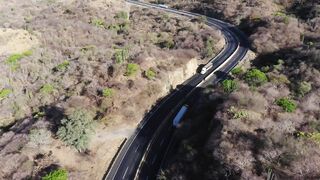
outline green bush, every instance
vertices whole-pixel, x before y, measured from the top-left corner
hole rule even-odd
[[[46,175],[47,176],[42,177],[42,180],[67,180],[68,178],[68,174],[66,170],[64,169],[57,169],[59,170],[55,170]]]
[[[94,132],[93,125],[93,116],[87,111],[83,109],[76,109],[74,112],[61,121],[61,125],[58,130],[57,135],[58,137],[68,145],[73,146],[80,152],[86,149],[90,140],[90,135]]]
[[[155,78],[156,74],[156,73],[153,69],[149,68],[149,69],[145,71],[145,76],[150,80]]]
[[[265,73],[257,69],[252,69],[248,71],[245,76],[245,79],[248,84],[252,86],[259,86],[267,82],[268,81],[267,77]]]
[[[41,87],[40,92],[43,94],[49,94],[53,93],[54,89],[54,86],[50,84],[45,84]]]
[[[0,101],[8,97],[12,92],[12,90],[10,89],[5,88],[5,89],[0,90]]]
[[[129,57],[129,49],[127,48],[124,48],[120,49],[115,49],[115,53],[114,56],[116,63],[121,64],[125,62]]]
[[[290,82],[287,77],[288,76],[286,76],[283,74],[269,74],[268,77],[270,82],[274,83],[275,84],[289,84]]]
[[[127,64],[126,72],[125,75],[128,76],[132,76],[136,74],[139,69],[139,65],[134,63],[131,63]]]
[[[223,83],[222,84],[224,91],[224,92],[229,93],[231,93],[237,89],[237,82],[234,80],[225,80],[221,82]]]
[[[233,116],[234,119],[239,119],[248,118],[249,116],[248,112],[244,110],[240,110],[240,111],[235,112]]]
[[[113,89],[110,88],[106,88],[102,90],[102,95],[105,97],[112,97],[114,92],[113,93]]]
[[[281,107],[287,112],[291,112],[295,111],[297,107],[296,103],[289,99],[290,98],[284,97],[286,98],[281,98],[277,100],[276,99],[276,104]]]
[[[99,19],[97,18],[92,20],[91,19],[91,24],[97,27],[101,28],[105,28],[105,23],[103,19]]]
[[[228,111],[228,112],[232,114],[232,118],[235,119],[244,119],[249,117],[249,112],[248,114],[247,110],[242,109],[238,109],[233,106],[231,106]]]
[[[236,68],[232,69],[231,73],[234,75],[238,75],[243,74],[244,71],[243,70],[241,67],[234,67]]]
[[[33,55],[32,54],[32,51],[30,50],[28,50],[26,51],[21,54],[13,54],[8,57],[5,61],[6,64],[9,65],[12,70],[17,70],[15,69],[19,68],[19,61],[23,58],[29,56]]]
[[[129,16],[128,12],[122,11],[121,11],[116,14],[115,18],[120,19],[129,20]]]
[[[70,64],[70,62],[66,60],[65,61],[55,67],[56,70],[59,71],[65,71],[68,67]]]
[[[214,53],[214,40],[212,38],[208,38],[206,41],[205,56],[208,57],[212,57]]]
[[[6,60],[7,65],[8,64],[12,64],[16,63],[24,57],[22,54],[14,54],[10,55]]]
[[[315,142],[320,144],[320,132],[305,132],[299,131],[298,133],[297,131],[297,136],[301,138],[306,138],[314,141]]]
[[[310,83],[305,81],[299,83],[297,88],[297,92],[299,96],[303,96],[309,92],[311,91],[312,87]]]

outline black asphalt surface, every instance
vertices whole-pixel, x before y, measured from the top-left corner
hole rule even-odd
[[[197,96],[198,91],[197,87],[206,84],[216,83],[221,79],[223,79],[226,74],[241,61],[247,52],[248,48],[248,42],[244,34],[236,28],[229,24],[213,18],[208,18],[208,25],[220,29],[225,38],[226,42],[225,48],[215,57],[208,63],[213,63],[213,67],[208,72],[203,75],[197,73],[161,101],[147,114],[131,137],[126,142],[118,155],[111,168],[107,173],[105,179],[108,180],[137,179],[148,180],[155,179],[161,163],[167,149],[174,130],[172,125],[172,121],[175,115],[184,104],[191,106]],[[155,5],[142,3],[142,2],[128,0],[129,3],[147,8],[154,8],[161,9],[168,12],[193,18],[200,15],[197,14],[171,9],[162,8]]]

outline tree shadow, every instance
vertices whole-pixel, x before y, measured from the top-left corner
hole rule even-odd
[[[257,29],[257,28],[266,26],[269,23],[265,20],[261,19],[255,19],[245,18],[240,20],[242,21],[240,22],[239,27],[245,34],[249,36],[253,34]]]
[[[286,10],[290,13],[293,14],[300,19],[307,20],[317,17],[319,17],[320,13],[319,6],[319,1],[317,0],[307,0],[309,1],[298,2],[300,1],[295,2],[289,9]]]
[[[235,167],[228,165],[218,158],[214,156],[206,150],[208,140],[214,136],[215,138],[211,145],[215,146],[219,145],[222,133],[223,125],[219,119],[211,118],[220,110],[221,106],[225,102],[226,98],[220,93],[210,94],[212,93],[206,93],[204,89],[200,89],[198,94],[201,94],[194,103],[198,105],[191,107],[191,110],[180,127],[176,129],[173,135],[172,142],[162,163],[161,169],[167,171],[166,178],[175,178],[175,174],[178,171],[182,171],[186,179],[208,179],[208,174],[200,172],[214,172],[210,178],[215,179],[239,179],[241,175],[241,171]],[[175,162],[178,162],[182,164],[190,164],[190,166],[182,166],[182,170],[176,167]],[[189,155],[180,155],[184,153],[191,154],[184,151],[196,152]],[[224,77],[227,75],[221,72],[218,76]],[[193,168],[194,166],[198,166],[196,171]],[[202,113],[199,115],[200,110]]]
[[[9,147],[11,142],[16,142],[17,138],[21,138],[21,142],[23,142],[24,143],[20,146],[23,146],[29,142],[28,137],[31,130],[36,129],[40,129],[44,128],[49,130],[54,134],[55,134],[57,130],[64,113],[62,109],[57,107],[48,105],[40,108],[40,112],[45,112],[45,117],[36,117],[36,113],[31,116],[28,116],[15,121],[15,122],[10,125],[3,128],[1,128],[1,132],[0,135],[7,134],[9,138],[9,139],[5,140],[6,143],[1,145],[0,148],[2,149],[6,147],[9,143]],[[22,135],[28,135],[26,136],[20,136]]]
[[[237,137],[236,141],[240,139],[251,142],[250,144],[251,144],[250,150],[251,150],[254,160],[255,159],[254,163],[254,167],[255,171],[258,176],[261,176],[265,169],[264,168],[263,164],[259,159],[258,157],[262,149],[266,148],[267,147],[267,143],[265,141],[263,137],[260,137],[258,136],[263,134],[261,132],[256,135],[252,133],[248,132],[241,132],[239,133],[238,133],[236,137]]]
[[[5,127],[1,127],[1,132],[2,134],[6,132],[11,131],[15,133],[16,134],[23,134],[21,133],[27,134],[32,127],[41,117],[36,117],[38,113],[33,113],[31,116],[27,116],[23,118],[17,120],[11,124]],[[56,132],[57,128],[60,124],[61,119],[64,117],[64,111],[62,108],[51,105],[46,105],[39,108],[39,112],[44,112],[44,120],[49,122],[51,124],[50,129],[51,127],[52,132]]]
[[[223,20],[227,22],[231,22],[227,19],[226,19],[222,12],[217,12],[216,10],[211,7],[206,5],[207,4],[198,4],[198,6],[192,7],[188,10],[191,12],[203,15],[209,17],[215,18]],[[180,7],[175,7],[179,9],[179,8],[181,9]]]
[[[56,133],[58,130],[59,125],[60,127],[61,121],[65,115],[63,114],[65,113],[63,109],[59,107],[50,105],[47,105],[42,107],[39,109],[43,112],[45,112],[46,120],[47,121],[49,121],[51,125],[50,127],[50,131],[53,133]]]
[[[29,130],[33,125],[36,121],[34,118],[28,117],[24,117],[26,118],[22,118],[5,127],[2,127],[1,130],[1,135],[6,132],[11,131],[15,133],[16,134],[27,134]]]
[[[41,178],[45,176],[49,173],[53,171],[57,170],[61,167],[60,166],[56,164],[52,164],[48,166],[41,169],[37,174],[38,175],[35,175],[34,179],[37,180],[41,180]]]
[[[253,65],[258,68],[262,68],[267,66],[272,67],[272,66],[277,64],[280,59],[287,65],[292,69],[298,69],[301,63],[304,63],[318,69],[320,68],[320,64],[319,62],[320,56],[320,52],[319,48],[315,45],[311,47],[306,45],[302,45],[302,46],[294,48],[290,48],[280,49],[278,51],[270,53],[264,54],[259,55],[256,59],[252,61]]]

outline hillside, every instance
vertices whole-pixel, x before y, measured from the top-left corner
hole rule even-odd
[[[198,107],[192,110],[192,115],[176,133],[176,137],[181,141],[159,174],[159,178],[176,179],[266,179],[272,177],[276,179],[319,179],[320,153],[319,145],[320,141],[320,91],[319,67],[320,63],[320,3],[316,1],[213,1],[204,0],[202,1],[175,1],[171,6],[199,12],[209,15],[222,17],[237,25],[248,35],[257,57],[254,61],[244,63],[233,70],[227,80],[223,81],[218,85],[203,90],[203,97],[199,98]]]
[[[124,1],[112,0],[90,0],[86,1],[44,0],[39,1],[27,0],[3,0],[0,5],[0,144],[0,158],[3,163],[0,166],[0,179],[39,179],[44,176],[51,176],[55,173],[68,174],[68,179],[101,179],[122,141],[131,134],[148,110],[175,87],[193,75],[198,67],[221,50],[224,45],[224,40],[218,31],[208,27],[198,19],[192,20],[159,11],[130,7]]]

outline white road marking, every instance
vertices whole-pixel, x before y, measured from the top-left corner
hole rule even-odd
[[[125,177],[129,167],[127,167],[123,176],[122,179],[125,179]]]
[[[138,133],[137,131],[135,135],[134,133],[134,136],[132,140],[129,144],[128,146],[129,148],[130,147],[137,137],[140,132],[143,128],[146,123],[156,111],[158,111],[161,105],[162,105],[166,102],[174,95],[179,91],[175,91],[169,95],[154,111],[154,113],[146,119],[145,119],[143,124],[141,128],[139,128]],[[125,151],[123,156],[122,157],[120,162],[122,162],[127,153],[129,149],[128,147],[127,149]],[[120,164],[116,169],[116,171],[117,173],[119,168],[120,168]],[[116,173],[115,173],[113,177],[113,179],[116,175]],[[130,139],[127,141],[128,142]],[[109,172],[111,172],[110,170]]]
[[[227,36],[232,34],[238,41],[238,37],[231,32],[231,33],[225,28],[229,26],[232,26],[227,23],[223,22],[223,21],[212,18],[207,18],[209,19],[208,24],[217,27],[225,33],[223,35],[226,40],[226,36],[225,34],[227,34]],[[165,11],[173,12],[173,13],[187,16],[192,17],[199,16],[198,14],[187,12],[182,11],[178,12],[170,8]],[[128,147],[132,146],[131,145],[134,141],[139,133],[143,128],[146,123],[150,118],[149,116],[144,122],[139,130],[134,136],[131,142],[129,142],[129,146]],[[147,5],[143,4],[142,5],[134,1],[127,1],[136,5],[141,6],[145,6]],[[120,163],[123,160],[127,153],[129,148],[127,148],[125,151],[123,156],[122,157]],[[198,87],[202,85],[205,81],[201,81],[196,87]],[[216,21],[220,23],[222,24],[214,24],[211,22],[209,21]],[[161,106],[161,104],[158,108],[157,106],[154,111],[157,111]],[[215,71],[211,73],[211,76],[207,76],[207,77],[211,77],[214,73]],[[187,95],[187,96],[191,94],[194,90],[194,89]],[[177,91],[172,94],[169,97],[173,96]],[[229,57],[226,61],[227,61],[232,58]],[[153,5],[153,8],[156,8],[161,9],[158,7],[154,7]],[[120,166],[118,166],[116,171],[118,170]],[[221,68],[221,64],[218,68],[219,69]],[[237,50],[232,54],[233,56]],[[164,101],[166,102],[169,98],[168,98]],[[226,44],[228,44],[228,41],[226,41]],[[226,62],[222,64],[222,65],[226,63]],[[126,170],[127,171],[128,167]],[[226,27],[224,27],[225,25]],[[239,45],[238,46],[239,48]],[[126,175],[126,172],[125,173]],[[148,180],[148,177],[147,178]]]
[[[135,152],[137,152],[140,146],[139,144],[138,146],[135,150]]]

